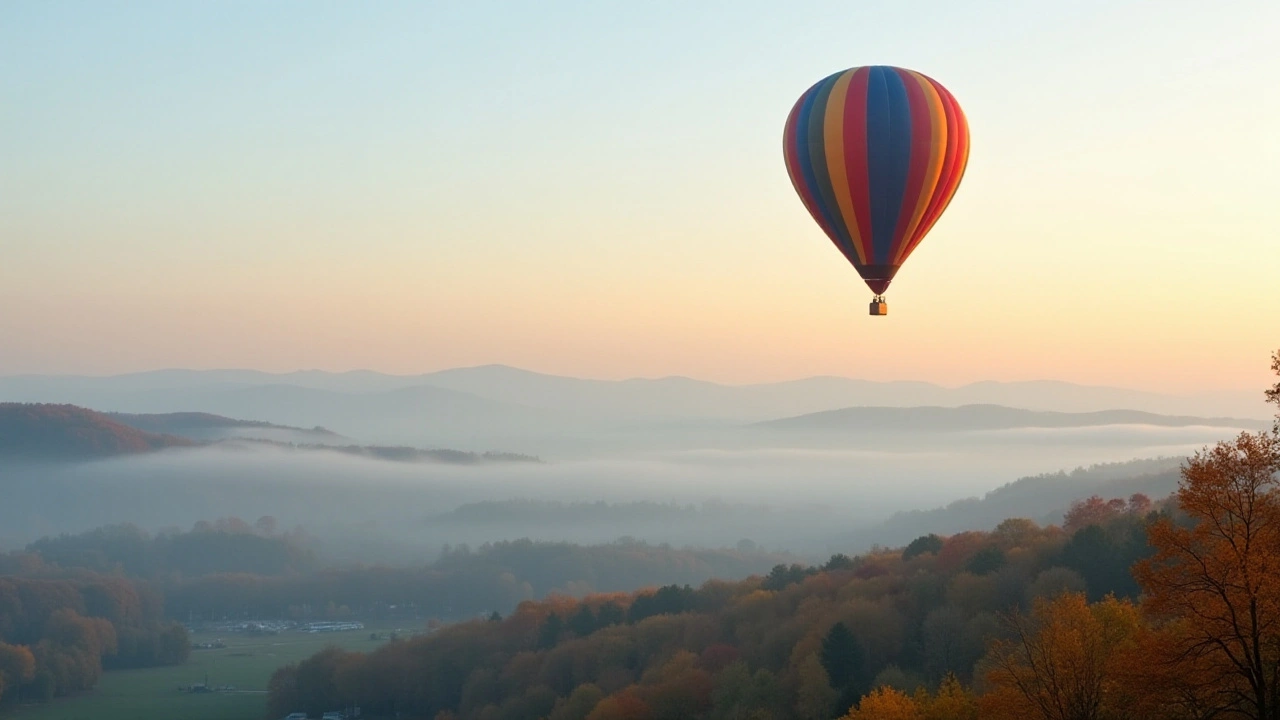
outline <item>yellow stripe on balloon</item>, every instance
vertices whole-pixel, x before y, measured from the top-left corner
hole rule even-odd
[[[940,198],[939,207],[932,220],[914,240],[912,249],[920,243],[923,238],[938,222],[954,197],[958,190],[966,168],[971,148],[967,119],[956,103],[955,108],[956,116],[954,130],[958,142],[963,141],[963,151],[952,170],[952,174],[956,176],[957,180],[945,197]]]
[[[828,172],[832,187],[844,224],[860,263],[867,263],[855,211],[853,207],[847,171],[844,138],[845,107],[848,90],[854,70],[844,72],[836,81],[829,95],[823,120],[824,142]]]
[[[938,186],[948,140],[945,113],[941,96],[926,78],[914,71],[907,71],[914,81],[919,84],[928,108],[931,133],[931,152],[913,214],[901,237],[897,251],[892,259],[893,265],[901,264],[914,246],[911,241]]]

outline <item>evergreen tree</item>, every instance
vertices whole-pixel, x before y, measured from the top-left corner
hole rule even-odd
[[[917,538],[907,545],[902,556],[904,560],[908,560],[919,555],[926,553],[936,554],[941,550],[943,543],[942,539],[937,535],[932,533]]]
[[[625,614],[621,606],[615,602],[611,601],[605,603],[599,607],[596,618],[596,629],[602,629],[612,625],[621,624],[625,621]]]
[[[555,646],[563,630],[563,622],[557,613],[552,612],[540,628],[537,645],[538,649],[549,649]]]
[[[596,628],[596,617],[591,608],[584,604],[570,619],[568,623],[569,628],[577,637],[585,637],[591,634]]]
[[[965,569],[977,575],[984,575],[996,571],[1004,565],[1006,560],[1004,552],[1000,548],[993,546],[987,546],[978,551],[971,559]]]
[[[843,622],[836,622],[823,639],[820,659],[823,667],[827,672],[831,685],[838,690],[847,691],[855,691],[855,699],[860,694],[867,679],[867,660],[865,651],[858,639]]]

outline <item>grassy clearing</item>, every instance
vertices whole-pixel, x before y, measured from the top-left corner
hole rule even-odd
[[[94,693],[84,696],[58,699],[48,704],[20,707],[13,716],[25,720],[264,720],[266,707],[266,685],[272,673],[280,666],[303,659],[331,644],[357,651],[373,650],[383,642],[369,639],[370,633],[394,628],[367,627],[363,630],[318,634],[287,632],[279,635],[258,637],[196,633],[191,636],[193,644],[222,638],[228,647],[214,650],[193,650],[189,662],[182,666],[106,672]],[[238,692],[196,694],[179,692],[178,687],[205,682],[206,675],[211,686],[232,685]]]

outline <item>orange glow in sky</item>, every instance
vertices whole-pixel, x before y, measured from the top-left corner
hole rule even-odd
[[[202,17],[217,7],[78,8],[88,19],[37,4],[0,10],[0,278],[0,373],[123,373],[158,368],[369,369],[406,374],[489,362],[598,379],[682,375],[734,384],[818,375],[961,382],[1047,378],[1166,391],[1262,388],[1280,336],[1276,118],[1280,95],[1260,92],[1277,70],[1269,31],[1280,25],[1276,3],[1160,4],[1085,2],[1055,9],[939,9],[932,16],[898,4],[830,2],[746,8],[729,20],[708,8],[629,7],[610,14],[555,6],[498,20],[464,6],[384,6],[366,13],[340,5],[239,8],[228,18]],[[888,318],[867,316],[868,290],[808,216],[789,184],[781,159],[782,122],[798,94],[830,71],[882,61],[926,71],[952,90],[968,115],[973,142],[969,168],[954,202],[890,287]],[[852,47],[841,29],[869,24],[884,30]],[[118,22],[121,33],[91,30]]]

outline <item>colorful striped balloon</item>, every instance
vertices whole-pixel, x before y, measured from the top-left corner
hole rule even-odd
[[[784,133],[784,158],[794,187],[811,215],[877,296],[884,293],[898,269],[938,220],[959,186],[969,155],[968,124],[955,98],[939,83],[915,71],[885,66],[849,68],[817,82],[799,98],[788,117]]]

